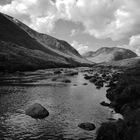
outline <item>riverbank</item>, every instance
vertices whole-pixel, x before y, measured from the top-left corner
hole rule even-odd
[[[139,140],[140,138],[140,91],[140,67],[136,67],[134,68],[126,69],[124,73],[123,74],[121,73],[117,75],[119,76],[114,75],[111,79],[109,86],[109,88],[107,91],[106,97],[111,101],[110,106],[111,107],[118,113],[122,114],[124,118],[125,119],[121,119],[114,121],[109,121],[102,124],[97,133],[97,135],[96,140]]]

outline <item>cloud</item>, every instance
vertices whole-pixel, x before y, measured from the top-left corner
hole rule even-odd
[[[19,19],[29,26],[35,29],[40,32],[47,33],[52,31],[55,25],[56,21],[60,19],[67,20],[77,23],[81,23],[85,29],[84,33],[90,34],[90,35],[100,39],[112,38],[110,39],[115,40],[119,40],[125,38],[129,38],[138,34],[140,34],[140,1],[138,0],[91,0],[87,2],[87,0],[27,0],[14,0],[10,3],[5,5],[1,5],[0,7],[0,11],[6,13],[15,17]],[[75,33],[73,29],[73,34]]]
[[[55,7],[54,2],[47,0],[14,0],[10,3],[2,6],[1,4],[0,9],[0,11],[4,13],[8,14],[20,20],[32,28],[40,32],[47,33],[51,31],[54,27],[55,23],[56,22],[58,18],[57,17],[57,9]]]
[[[70,36],[74,36],[78,34],[79,32],[80,31],[76,29],[72,29],[70,35]]]
[[[84,0],[57,0],[56,2],[56,6],[59,12],[63,13],[63,17],[68,20],[70,20],[74,22],[78,22],[82,23],[85,28],[85,32],[97,38],[101,38],[102,39],[106,38],[110,38],[113,40],[117,40],[128,37],[127,38],[140,32],[140,27],[139,29],[140,23],[140,2],[137,0],[99,0],[94,0],[90,1]]]
[[[85,32],[98,38],[106,38],[110,37],[114,38],[116,37],[113,37],[114,33],[115,21],[116,21],[115,17],[115,13],[118,9],[120,5],[119,0],[116,2],[117,1],[107,0],[96,0],[88,1],[88,3],[87,4],[87,0],[78,0],[76,3],[76,0],[66,0],[62,1],[58,0],[56,2],[57,8],[60,13],[65,13],[63,14],[66,20],[71,20],[74,22],[78,22],[82,23],[85,28]]]
[[[129,47],[131,47],[140,57],[140,33],[139,35],[133,36],[131,37],[129,43]]]
[[[89,49],[90,48],[86,45],[80,43],[76,41],[74,41],[71,43],[71,47],[72,46],[81,54],[82,54],[88,51]]]
[[[131,46],[135,46],[140,45],[140,35],[135,35],[137,36],[132,36],[130,39],[129,45]]]
[[[133,36],[129,39],[129,43],[127,44],[122,45],[120,46],[118,45],[117,47],[129,49],[133,51],[139,56],[140,56],[140,34]]]

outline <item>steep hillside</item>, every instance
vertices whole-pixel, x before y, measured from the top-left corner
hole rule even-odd
[[[69,44],[65,41],[61,40],[59,40],[46,34],[42,34],[35,31],[30,28],[18,20],[13,18],[9,16],[6,17],[13,22],[27,33],[33,38],[34,38],[40,43],[46,47],[46,48],[49,47],[49,49],[53,49],[53,51],[57,51],[57,53],[59,53],[58,51],[60,51],[62,53],[72,56],[77,55],[75,56],[81,57],[81,56],[78,52],[77,50],[76,50]]]
[[[61,67],[65,67],[82,66],[91,65],[91,63],[85,59],[71,46],[66,42],[61,40],[56,39],[48,35],[38,33],[16,19],[1,13],[0,14],[0,66],[0,71],[5,71],[26,70],[32,70],[46,68]]]
[[[136,54],[132,51],[128,49],[121,48],[115,47],[111,48],[106,47],[98,49],[96,52],[93,52],[91,51],[84,54],[83,53],[83,57],[84,57],[93,62],[99,63],[104,62],[116,61],[125,59],[130,58],[137,57],[137,54]]]

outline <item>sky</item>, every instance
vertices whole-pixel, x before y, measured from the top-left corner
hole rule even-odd
[[[0,12],[7,14],[14,17],[18,19],[24,23],[38,32],[48,34],[59,39],[67,41],[69,43],[81,53],[81,54],[87,51],[94,51],[102,47],[121,47],[133,50],[140,56],[140,0],[0,0]]]

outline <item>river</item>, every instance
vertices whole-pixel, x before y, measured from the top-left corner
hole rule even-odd
[[[96,131],[103,121],[104,122],[109,118],[114,118],[115,115],[112,110],[106,107],[101,106],[99,102],[107,101],[105,96],[106,92],[106,88],[104,87],[99,90],[93,84],[88,81],[84,79],[83,72],[79,72],[79,74],[74,76],[63,76],[63,78],[67,78],[71,80],[71,83],[65,83],[61,82],[62,77],[60,76],[57,77],[57,81],[50,80],[54,77],[51,70],[42,70],[40,71],[30,72],[26,72],[23,74],[9,74],[1,76],[0,91],[0,140],[35,140],[33,139],[42,140],[94,140],[96,135]],[[50,115],[46,118],[42,120],[37,120],[30,117],[24,114],[24,110],[34,103],[40,103],[49,111]],[[87,131],[82,129],[78,127],[78,124],[84,122],[90,122],[96,124],[96,129],[93,131]],[[83,85],[83,83],[87,83],[89,85]]]

